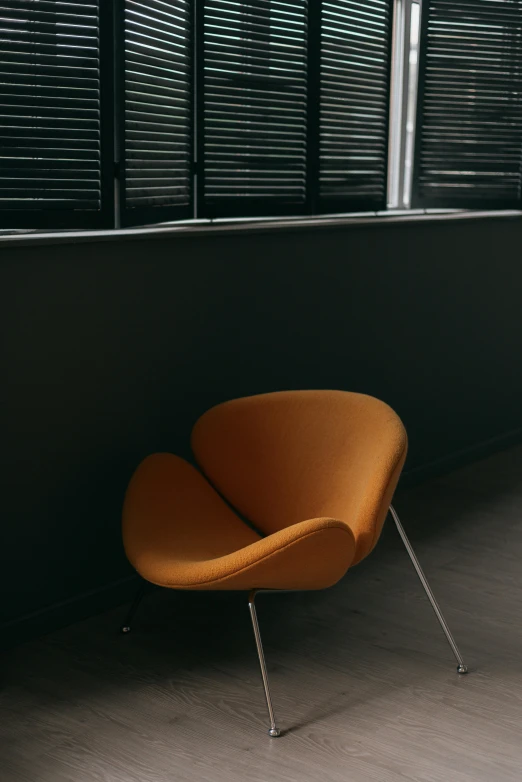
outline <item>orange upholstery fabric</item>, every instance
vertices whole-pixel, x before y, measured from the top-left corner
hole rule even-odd
[[[173,454],[155,454],[144,460],[132,478],[125,499],[123,515],[123,535],[126,554],[137,571],[147,580],[158,585],[182,589],[251,589],[258,586],[282,589],[310,589],[330,586],[344,574],[352,561],[355,547],[353,536],[344,523],[330,519],[313,519],[304,521],[263,539],[239,519],[195,468]]]
[[[192,445],[196,459],[209,481],[187,462],[171,454],[155,454],[142,461],[130,483],[123,508],[123,539],[128,559],[144,578],[156,584],[181,589],[320,589],[336,583],[351,565],[363,558],[375,545],[404,462],[407,443],[404,428],[395,413],[381,401],[363,395],[331,391],[297,391],[260,395],[221,404],[204,414],[193,429]],[[219,492],[267,537],[251,530],[220,496]]]
[[[340,391],[290,391],[248,397],[224,403],[211,409],[200,418],[193,429],[192,448],[199,465],[213,484],[235,508],[266,535],[308,518],[327,517],[343,520],[354,534],[356,542],[356,562],[366,556],[376,543],[406,457],[407,437],[400,419],[388,405],[370,396]]]

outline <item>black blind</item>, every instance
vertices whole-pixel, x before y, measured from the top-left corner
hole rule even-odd
[[[390,0],[323,0],[321,22],[320,89],[320,159],[319,192],[321,211],[377,210],[386,208],[388,129],[392,5]]]
[[[267,215],[303,212],[306,199],[307,111],[307,0],[245,0],[203,0],[198,32],[198,96],[199,120],[198,169],[200,173],[199,216]]]
[[[516,0],[423,0],[419,93],[413,206],[422,207],[506,208],[520,206],[522,178],[522,1]]]
[[[123,226],[194,217],[194,178],[197,178],[198,216],[258,216],[376,209],[385,207],[391,24],[390,0],[109,0],[0,0],[0,224],[9,227],[111,227],[114,217],[114,175],[120,178],[118,206]]]
[[[123,119],[121,133],[122,224],[126,225],[193,217],[193,17],[191,0],[124,0],[123,37]]]
[[[102,125],[101,110],[104,99],[101,86],[102,54],[100,9],[98,0],[83,2],[76,0],[0,0],[0,226],[9,228],[30,227],[93,227],[110,226],[113,208],[111,202],[112,140],[109,126]],[[110,158],[111,172],[106,166]]]

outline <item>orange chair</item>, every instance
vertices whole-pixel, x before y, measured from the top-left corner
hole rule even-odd
[[[460,674],[468,671],[397,516],[390,504],[406,457],[407,439],[403,424],[390,407],[371,396],[339,391],[287,391],[242,398],[215,406],[199,419],[192,432],[192,450],[201,472],[183,459],[165,452],[146,457],[133,475],[125,497],[123,513],[123,542],[128,559],[143,579],[159,586],[184,590],[249,590],[249,604],[269,714],[271,737],[281,735],[275,721],[255,606],[255,595],[258,590],[308,590],[328,588],[372,551],[389,510],[456,657]],[[121,630],[126,633],[144,590],[140,591]]]

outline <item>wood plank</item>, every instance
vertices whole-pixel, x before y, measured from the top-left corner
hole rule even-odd
[[[110,611],[3,654],[4,683],[0,697],[0,764],[3,782],[159,782],[168,778],[183,782],[327,780],[331,782],[447,782],[519,782],[522,765],[522,672],[520,668],[522,583],[519,564],[522,557],[522,447],[514,449],[399,495],[395,504],[472,672],[466,677],[456,675],[454,660],[392,524],[388,522],[377,550],[334,588],[318,593],[260,595],[258,607],[276,714],[286,735],[270,741],[256,655],[244,595],[154,591],[146,598],[129,637],[117,633],[124,611]]]

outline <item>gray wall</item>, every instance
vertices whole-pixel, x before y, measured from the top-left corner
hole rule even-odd
[[[402,417],[410,434],[409,472],[417,477],[458,462],[518,437],[522,425],[521,219],[394,223],[381,225],[283,229],[269,232],[214,234],[2,248],[0,257],[1,357],[3,371],[1,504],[2,522],[1,570],[11,597],[1,602],[7,638],[39,632],[127,597],[131,572],[122,552],[119,527],[122,495],[133,468],[148,453],[162,448],[186,454],[190,429],[197,416],[214,403],[236,396],[284,388],[344,388],[373,394],[389,402]]]

